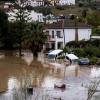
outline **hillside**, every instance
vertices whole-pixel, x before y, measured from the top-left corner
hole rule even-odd
[[[81,16],[84,9],[87,10],[87,13],[91,13],[96,10],[94,9],[95,10],[88,8],[75,6],[65,6],[63,7],[55,7],[51,8],[53,14],[56,15],[61,15],[62,14],[66,16],[66,15],[73,14]]]

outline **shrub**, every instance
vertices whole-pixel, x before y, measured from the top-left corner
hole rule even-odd
[[[100,53],[100,52],[99,48],[91,46],[84,48],[84,51],[86,54],[87,55],[90,57],[93,56],[97,57]]]
[[[84,5],[85,4],[81,2],[77,5],[80,7],[83,7]]]
[[[85,53],[83,48],[76,48],[72,51],[78,56],[81,57],[85,57],[86,54]]]
[[[100,65],[100,59],[99,57],[96,63],[98,64],[96,65]]]
[[[82,40],[77,42],[73,41],[69,42],[65,45],[70,47],[74,47],[77,48],[75,47],[80,48],[78,47],[83,48],[89,46],[90,42],[91,41],[86,41]]]
[[[77,56],[82,57],[80,56],[85,57],[100,57],[100,40],[94,40],[92,41],[80,41],[78,42],[72,41],[68,43],[67,44],[66,46],[70,48],[71,48],[72,52],[74,52]],[[73,49],[72,50],[72,48],[73,48]]]
[[[92,46],[99,47],[100,45],[100,40],[93,40],[90,42]]]
[[[100,58],[95,57],[91,57],[90,60],[90,64],[95,64],[100,65]]]
[[[56,6],[56,9],[61,10],[65,10],[65,7],[63,6]]]

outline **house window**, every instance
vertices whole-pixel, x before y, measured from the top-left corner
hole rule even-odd
[[[52,31],[52,38],[54,38],[54,31]]]
[[[39,15],[37,15],[37,18],[39,22]]]
[[[49,31],[46,31],[46,34],[49,35]]]
[[[56,31],[56,34],[58,38],[62,38],[61,31]]]
[[[50,38],[49,31],[46,31],[47,39],[50,40]]]

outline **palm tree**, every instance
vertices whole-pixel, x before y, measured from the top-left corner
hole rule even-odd
[[[43,30],[44,28],[42,23],[38,22],[33,22],[31,23],[30,24],[30,31],[28,35],[28,41],[29,47],[32,52],[34,57],[37,57],[38,56],[38,52],[40,52],[42,48],[42,47],[46,40],[46,36],[43,32]]]

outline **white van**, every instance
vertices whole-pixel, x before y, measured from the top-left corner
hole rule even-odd
[[[59,57],[63,56],[63,50],[57,49],[58,50],[54,50],[49,53],[48,54],[48,59],[52,59],[55,60]]]

